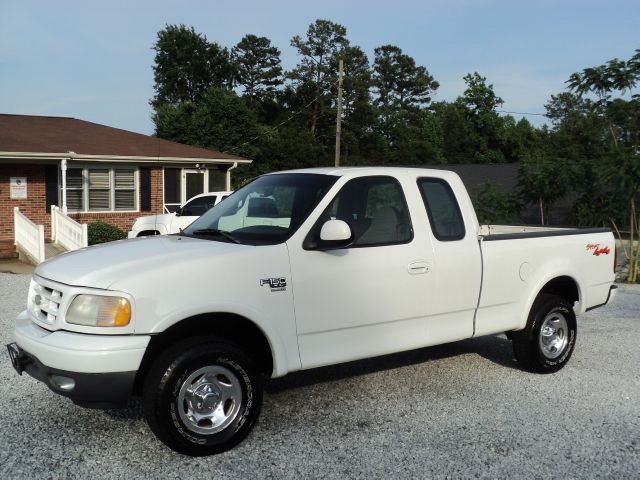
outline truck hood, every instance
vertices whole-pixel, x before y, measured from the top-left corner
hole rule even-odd
[[[201,257],[224,256],[245,251],[249,246],[210,240],[197,239],[189,237],[172,235],[147,237],[117,241],[64,253],[40,264],[35,270],[35,274],[50,280],[74,286],[108,289],[116,282],[147,274],[152,282],[157,269],[162,268],[164,274],[169,276],[173,265],[178,272],[182,266],[200,261]],[[128,282],[120,282],[120,286]]]

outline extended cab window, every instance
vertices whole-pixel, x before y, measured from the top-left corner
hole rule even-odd
[[[441,179],[433,178],[419,178],[418,183],[427,212],[431,227],[435,237],[441,241],[450,241],[463,239],[465,235],[464,223],[460,209],[454,194],[451,188],[447,182]]]
[[[409,242],[412,238],[412,230],[405,199],[400,185],[395,178],[384,176],[372,176],[353,179],[346,183],[320,218],[319,225],[330,219],[337,219],[345,221],[350,227],[355,237],[351,247],[359,247],[398,244]]]

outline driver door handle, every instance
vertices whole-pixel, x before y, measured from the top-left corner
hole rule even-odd
[[[428,273],[430,270],[430,265],[427,261],[419,260],[408,264],[407,269],[409,273],[414,275]]]

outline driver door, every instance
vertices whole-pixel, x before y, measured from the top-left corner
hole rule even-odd
[[[423,346],[427,335],[423,321],[428,311],[433,282],[430,267],[432,260],[429,245],[415,241],[409,212],[401,183],[393,176],[370,176],[349,180],[340,190],[308,235],[305,245],[313,244],[321,226],[327,219],[345,220],[353,234],[353,243],[346,248],[330,249],[305,249],[304,245],[289,244],[299,348],[303,369],[347,361]]]

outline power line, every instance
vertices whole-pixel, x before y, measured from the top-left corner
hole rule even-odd
[[[286,119],[273,127],[269,127],[270,130],[275,131],[281,126],[285,124],[290,121],[298,115],[303,112],[324,94],[320,94],[313,99],[308,103],[295,112]],[[253,142],[265,134],[266,133],[259,133],[259,134],[249,139],[238,146],[235,147],[231,150],[237,150],[243,147],[248,144]],[[226,151],[225,153],[229,153],[233,154],[233,152]]]
[[[521,112],[510,111],[500,110],[496,110],[496,112],[501,113],[509,114],[528,115],[539,116],[548,117],[548,115],[546,114],[541,113]]]

